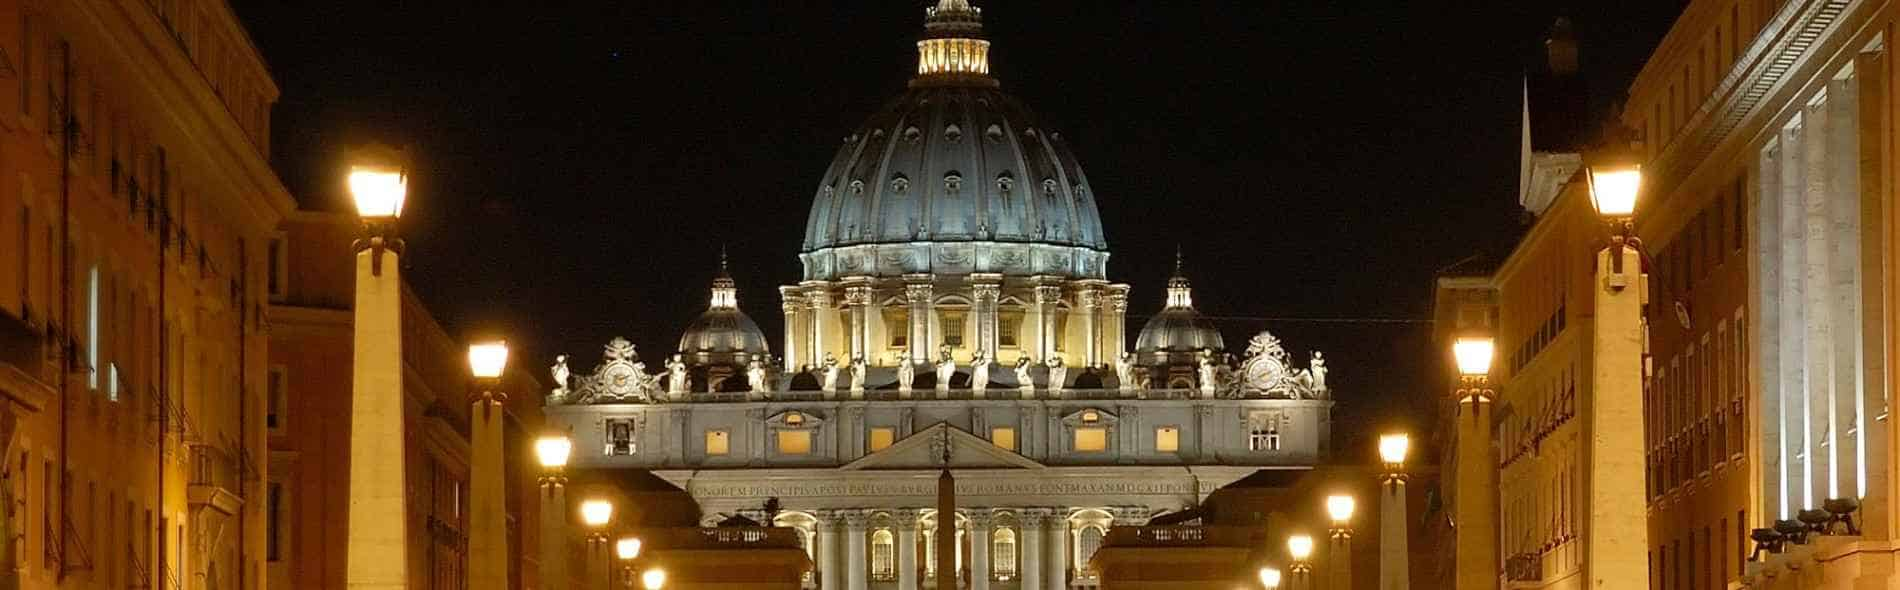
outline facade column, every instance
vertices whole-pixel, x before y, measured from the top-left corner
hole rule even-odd
[[[803,317],[807,303],[795,287],[786,286],[780,287],[781,299],[781,306],[784,318],[783,366],[783,370],[789,373],[800,370],[800,365],[809,361],[804,354],[801,335],[807,333],[808,328],[804,326]]]
[[[1112,362],[1128,351],[1125,343],[1126,327],[1126,316],[1129,289],[1129,285],[1111,285],[1107,293],[1107,312],[1105,321],[1107,334],[1104,345]]]
[[[845,356],[845,362],[849,363],[851,359],[861,356],[870,364],[876,360],[870,356],[871,335],[870,337],[871,318],[868,313],[872,293],[867,279],[855,279],[846,287],[844,302],[848,309],[849,317],[849,354]]]
[[[993,274],[972,274],[976,328],[976,349],[993,361],[997,360],[999,318],[998,309],[1001,287],[1001,276]]]
[[[1068,590],[1069,586],[1071,534],[1068,508],[1057,508],[1047,519],[1046,529],[1049,559],[1045,573],[1045,586],[1050,590]]]
[[[933,289],[931,284],[915,277],[907,276],[905,288],[906,300],[908,307],[908,353],[912,363],[928,361],[932,358],[930,352],[931,300],[933,296]]]
[[[470,397],[472,401],[470,417],[469,523],[466,560],[467,590],[506,590],[509,578],[506,475],[503,444],[506,393],[498,391],[499,379],[477,379],[482,383]]]
[[[1645,289],[1639,253],[1633,248],[1613,246],[1598,252],[1595,300],[1596,327],[1593,333],[1593,377],[1596,389],[1589,405],[1589,472],[1589,521],[1585,528],[1592,535],[1586,546],[1586,587],[1595,590],[1634,590],[1648,585],[1647,515],[1642,502],[1634,501],[1645,493],[1646,456],[1643,447],[1642,375],[1645,332],[1641,301]],[[1628,434],[1630,425],[1638,425],[1634,434]]]
[[[811,338],[811,350],[808,354],[809,362],[815,366],[822,362],[826,354],[832,350],[838,335],[832,334],[835,330],[836,311],[834,298],[828,290],[828,285],[818,283],[807,291],[806,297],[810,311],[809,323]],[[840,359],[840,363],[846,363],[849,359]]]
[[[968,569],[970,578],[969,589],[974,590],[989,590],[992,573],[990,561],[990,528],[993,523],[993,516],[989,508],[970,508],[968,514],[968,533],[970,537],[970,557]]]
[[[1056,346],[1056,339],[1060,337],[1056,330],[1057,324],[1055,315],[1058,311],[1057,305],[1061,299],[1061,287],[1056,285],[1040,285],[1035,288],[1035,299],[1037,318],[1037,336],[1036,341],[1037,361],[1044,361],[1055,354]]]
[[[1100,285],[1089,284],[1082,287],[1077,293],[1080,320],[1083,322],[1083,340],[1081,344],[1084,367],[1094,367],[1102,364],[1101,354],[1102,346],[1102,317],[1104,298]]]
[[[385,237],[377,235],[362,241],[368,245],[355,253],[355,287],[353,317],[353,360],[349,478],[345,585],[355,590],[400,590],[408,586],[406,486],[406,454],[388,451],[392,444],[400,447],[405,435],[404,414],[400,261],[395,249],[383,247]]]
[[[867,517],[862,511],[844,511],[843,516],[846,537],[844,547],[846,552],[845,567],[846,590],[868,590],[868,569],[866,561],[866,539]]]
[[[896,521],[896,562],[898,590],[919,590],[918,551],[919,513],[913,509],[900,509],[893,511],[892,516]]]
[[[839,512],[834,510],[822,510],[816,512],[818,537],[816,570],[821,590],[843,590],[845,572],[840,570],[838,557],[839,549]]]
[[[1021,560],[1019,569],[1020,587],[1025,590],[1042,590],[1043,570],[1043,561],[1042,556],[1045,550],[1043,541],[1044,525],[1051,512],[1046,509],[1032,508],[1019,511],[1019,518],[1021,533],[1018,549]]]

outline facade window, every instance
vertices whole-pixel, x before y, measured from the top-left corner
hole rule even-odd
[[[20,211],[20,232],[18,277],[20,292],[21,313],[20,317],[30,325],[37,321],[31,310],[31,263],[32,259],[31,236],[31,209],[23,205]]]
[[[1090,564],[1093,555],[1101,546],[1105,533],[1104,529],[1100,525],[1090,524],[1082,528],[1078,534],[1078,541],[1077,552],[1074,557],[1075,561],[1073,565],[1075,571],[1084,572],[1085,576],[1094,577],[1095,573]]]
[[[271,301],[283,301],[288,295],[288,245],[286,236],[281,232],[269,241],[267,247],[268,273],[266,278],[268,295]]]
[[[779,453],[786,455],[808,455],[811,451],[811,432],[802,430],[784,430],[776,432]]]
[[[87,298],[86,335],[87,380],[89,389],[97,391],[100,386],[99,332],[100,328],[100,271],[95,263],[88,269]]]
[[[874,580],[883,581],[894,580],[896,576],[894,539],[890,529],[879,529],[871,534],[871,574]]]
[[[1179,431],[1177,426],[1160,426],[1155,431],[1155,448],[1157,452],[1177,452],[1179,443]]]
[[[269,482],[267,501],[267,562],[277,562],[282,560],[283,538],[285,531],[283,524],[283,490],[281,482]]]
[[[282,365],[273,365],[269,370],[267,377],[267,413],[266,420],[269,431],[273,433],[282,433],[285,427],[287,404],[287,369]]]
[[[943,344],[954,348],[959,348],[965,345],[964,333],[965,317],[964,312],[950,311],[945,311],[940,314],[940,325],[942,332]]]
[[[889,447],[894,443],[895,431],[893,428],[885,427],[877,427],[869,429],[867,445],[868,452],[877,452],[885,449]]]
[[[619,418],[617,419],[606,419],[604,425],[605,440],[604,454],[611,456],[622,455],[631,455],[637,451],[634,420],[627,418]]]
[[[991,440],[995,446],[1005,449],[1013,451],[1017,449],[1016,433],[1014,428],[1008,427],[997,427],[991,429]]]
[[[888,347],[893,348],[904,348],[908,346],[908,337],[910,330],[908,312],[905,308],[885,308],[883,312],[884,323],[888,338]]]
[[[1079,452],[1101,452],[1106,450],[1106,429],[1098,427],[1075,428],[1074,441],[1074,449]]]
[[[725,455],[729,453],[729,432],[725,430],[708,430],[705,434],[705,441],[706,453],[709,455]]]
[[[1017,564],[1017,544],[1016,535],[1012,529],[1005,527],[994,530],[991,550],[993,577],[998,580],[1007,581],[1016,578]]]
[[[998,314],[998,326],[997,343],[999,347],[1008,348],[1016,348],[1020,346],[1020,334],[1022,327],[1023,314],[1019,311],[1005,311]]]
[[[1249,431],[1249,451],[1277,451],[1281,449],[1281,436],[1280,427],[1284,420],[1279,414],[1264,414],[1255,416],[1250,420]]]

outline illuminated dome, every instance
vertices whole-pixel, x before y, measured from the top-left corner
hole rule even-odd
[[[1219,331],[1213,324],[1199,315],[1192,305],[1191,288],[1183,272],[1177,254],[1177,268],[1168,285],[1167,306],[1147,322],[1140,333],[1136,345],[1136,354],[1141,361],[1155,364],[1186,361],[1204,350],[1224,352],[1224,343]]]
[[[678,352],[686,356],[689,363],[741,365],[753,358],[765,358],[769,352],[766,338],[756,323],[736,306],[736,287],[727,270],[725,261],[722,256],[720,273],[713,283],[710,307],[687,326],[680,340]]]
[[[1103,279],[1108,252],[1095,197],[1069,145],[1017,99],[1001,91],[988,66],[989,41],[982,39],[981,12],[962,0],[945,0],[927,11],[926,32],[919,44],[919,67],[907,90],[848,135],[815,190],[801,253],[807,281],[856,276],[897,276],[911,273],[1037,275]]]

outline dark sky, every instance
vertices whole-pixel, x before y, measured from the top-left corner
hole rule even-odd
[[[798,279],[797,253],[811,196],[842,137],[902,88],[912,69],[926,0],[844,2],[668,0],[520,3],[334,0],[323,2],[234,1],[283,90],[274,114],[274,164],[305,208],[347,210],[339,154],[349,144],[370,139],[408,146],[418,160],[405,219],[407,278],[453,334],[500,331],[525,348],[521,361],[543,366],[554,352],[572,353],[587,367],[606,338],[627,335],[655,363],[702,308],[721,243],[731,250],[743,306],[779,345],[777,286]],[[991,40],[993,72],[1073,143],[1097,193],[1112,252],[1110,278],[1133,284],[1129,338],[1159,306],[1176,243],[1185,249],[1199,309],[1222,320],[1230,344],[1270,328],[1299,356],[1314,348],[1327,352],[1344,444],[1365,449],[1364,434],[1391,424],[1423,427],[1438,391],[1426,324],[1270,320],[1253,318],[1427,318],[1433,273],[1479,249],[1505,249],[1523,230],[1516,194],[1520,75],[1540,59],[1539,40],[1556,15],[1575,18],[1593,101],[1607,111],[1681,9],[1685,0],[1608,0],[1580,10],[1556,0],[1130,2],[1105,0],[980,0]]]

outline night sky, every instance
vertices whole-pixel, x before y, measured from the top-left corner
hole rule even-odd
[[[841,138],[902,89],[912,71],[926,0],[721,2],[712,0],[518,3],[334,0],[233,2],[283,90],[274,114],[274,164],[304,208],[348,211],[340,153],[352,143],[372,140],[406,145],[416,159],[404,221],[406,278],[453,335],[506,333],[523,361],[541,367],[558,351],[573,354],[584,372],[611,336],[626,335],[652,364],[675,347],[680,330],[703,309],[720,247],[730,249],[743,309],[762,325],[776,350],[782,341],[776,286],[798,280],[797,255],[812,195]],[[1593,105],[1607,114],[1686,1],[1616,0],[1589,3],[1523,0],[1139,2],[1100,0],[977,0],[984,11],[996,77],[1071,141],[1098,197],[1111,251],[1110,278],[1132,284],[1128,341],[1160,305],[1177,243],[1185,252],[1199,310],[1217,318],[1234,350],[1259,329],[1273,330],[1300,359],[1312,348],[1326,352],[1337,399],[1335,442],[1370,453],[1366,436],[1389,426],[1426,430],[1441,384],[1428,338],[1434,272],[1478,251],[1505,252],[1526,226],[1516,200],[1521,75],[1541,60],[1539,41],[1557,15],[1575,19]]]

